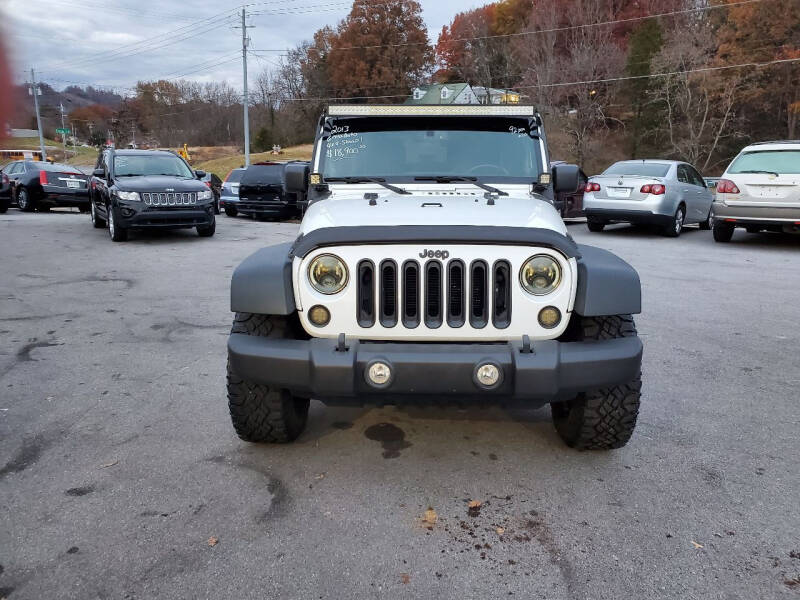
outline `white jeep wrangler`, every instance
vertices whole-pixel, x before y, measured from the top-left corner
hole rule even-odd
[[[633,433],[640,404],[642,345],[630,315],[641,312],[640,278],[631,266],[607,251],[574,243],[552,203],[553,191],[576,191],[579,168],[561,163],[551,170],[542,118],[531,106],[496,106],[334,105],[320,118],[311,165],[287,165],[286,191],[308,194],[309,204],[295,242],[267,247],[248,257],[233,273],[230,305],[235,317],[228,343],[228,399],[233,424],[241,439],[256,442],[287,442],[296,439],[306,425],[310,397],[328,404],[513,403],[535,408],[550,403],[556,429],[568,446],[609,450],[623,446]]]

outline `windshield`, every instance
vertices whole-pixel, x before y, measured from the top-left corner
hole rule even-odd
[[[760,171],[779,174],[800,174],[800,150],[771,150],[769,151],[759,151],[743,153],[731,164],[728,170],[729,174],[745,173],[754,171],[758,172]]]
[[[343,177],[372,177],[412,180],[416,177],[458,177],[469,176],[492,180],[536,180],[542,171],[542,160],[539,140],[529,134],[527,120],[502,118],[478,119],[466,117],[432,118],[394,118],[338,119],[334,122],[331,135],[320,143],[320,170],[326,180]]]
[[[117,177],[151,175],[164,175],[188,178],[194,178],[194,174],[183,160],[175,156],[167,155],[115,155],[114,160],[114,173]]]
[[[602,175],[634,175],[652,177],[665,177],[669,171],[670,165],[666,164],[658,163],[628,162],[617,162],[604,171]]]

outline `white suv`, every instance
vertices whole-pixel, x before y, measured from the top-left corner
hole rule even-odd
[[[762,230],[792,232],[800,232],[800,140],[758,143],[745,147],[729,166],[717,184],[715,201],[712,207],[713,234],[716,242],[729,242],[736,227],[742,227],[752,234]]]
[[[407,403],[520,403],[531,408],[551,404],[556,431],[572,447],[604,449],[623,447],[633,432],[639,407],[642,346],[631,315],[640,312],[640,282],[635,269],[608,251],[574,243],[552,203],[554,192],[575,193],[580,177],[576,165],[550,165],[542,118],[531,106],[335,105],[320,120],[311,164],[287,164],[284,181],[288,192],[308,194],[309,204],[295,242],[262,248],[236,268],[231,286],[231,310],[236,313],[228,345],[228,399],[232,422],[239,436],[248,441],[288,442],[299,436],[306,423],[310,397],[328,404]]]

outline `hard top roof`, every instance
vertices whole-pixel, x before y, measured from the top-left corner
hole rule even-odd
[[[413,117],[426,116],[467,116],[485,117],[492,116],[515,117],[534,117],[537,113],[535,107],[528,105],[518,105],[514,104],[496,105],[393,105],[374,104],[368,105],[344,104],[328,106],[327,115],[337,117],[376,116],[409,116]]]

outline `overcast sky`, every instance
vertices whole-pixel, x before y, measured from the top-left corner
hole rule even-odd
[[[45,0],[1,0],[0,5],[3,32],[18,82],[28,80],[31,67],[35,67],[43,80],[60,89],[72,83],[80,85],[111,86],[123,93],[137,81],[164,78],[182,78],[199,81],[225,81],[239,89],[242,84],[241,53],[241,32],[232,28],[240,23],[235,11],[239,5],[221,0]],[[313,36],[314,31],[327,24],[334,25],[347,15],[352,2],[347,0],[249,0],[248,12],[254,13],[249,19],[252,55],[249,61],[250,80],[270,62],[275,62],[281,51]],[[456,13],[486,3],[479,0],[420,0],[430,37],[434,43],[442,26],[449,23]]]

